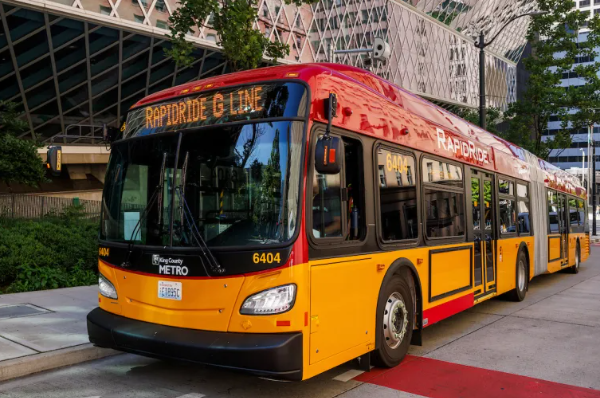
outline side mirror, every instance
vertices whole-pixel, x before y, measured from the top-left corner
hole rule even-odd
[[[118,128],[108,126],[104,123],[102,126],[102,136],[104,141],[108,143],[111,143],[118,139],[118,137],[120,133],[120,129]]]
[[[61,174],[62,166],[62,150],[61,146],[53,146],[48,148],[47,155],[47,160],[46,165],[48,169],[50,169],[52,176],[58,176]]]
[[[323,174],[336,174],[340,172],[342,165],[342,158],[343,154],[342,141],[339,137],[327,136],[323,136],[317,141],[315,151],[315,168],[318,173]]]

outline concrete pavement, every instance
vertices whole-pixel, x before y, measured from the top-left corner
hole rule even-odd
[[[561,273],[536,277],[532,282],[526,299],[519,304],[496,298],[425,329],[423,347],[412,346],[408,359],[394,369],[376,370],[358,375],[351,364],[346,364],[302,383],[286,383],[270,381],[239,373],[192,364],[159,361],[128,354],[115,356],[1,383],[0,398],[30,397],[82,398],[139,397],[195,398],[204,397],[335,397],[352,398],[368,396],[372,398],[443,397],[566,397],[600,397],[600,250],[593,246],[591,256],[577,275]]]
[[[104,357],[116,353],[111,350],[105,350],[94,347],[88,341],[86,319],[87,313],[97,306],[97,286],[80,287],[14,294],[0,295],[0,381],[58,367]]]

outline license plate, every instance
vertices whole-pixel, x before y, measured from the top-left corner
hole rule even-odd
[[[158,281],[158,298],[174,300],[182,300],[182,285],[180,282],[162,281]]]

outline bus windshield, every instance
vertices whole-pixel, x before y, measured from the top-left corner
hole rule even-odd
[[[173,246],[198,246],[193,234],[197,230],[209,247],[262,245],[286,242],[293,236],[297,227],[304,121],[275,121],[222,126],[215,126],[178,134],[158,134],[114,144],[105,182],[101,235],[102,240],[162,246],[170,244],[172,235]],[[181,141],[178,157],[177,150],[180,134]]]

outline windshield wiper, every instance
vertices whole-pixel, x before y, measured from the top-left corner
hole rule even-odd
[[[219,263],[204,240],[193,218],[193,214],[190,209],[185,198],[182,194],[180,187],[176,187],[176,191],[179,195],[183,214],[190,228],[191,235],[201,249],[202,253],[208,262],[213,273],[222,274],[226,271]]]
[[[141,215],[136,224],[129,239],[128,248],[128,252],[125,260],[122,264],[122,267],[128,267],[131,265],[129,261],[131,255],[135,244],[133,240],[138,232],[141,231],[141,223],[147,216],[154,203],[158,201],[159,205],[158,210],[158,224],[161,225],[162,203],[162,193],[164,186],[164,177],[167,154],[168,153],[164,152],[161,167],[159,183],[155,188],[150,199],[144,208]]]

